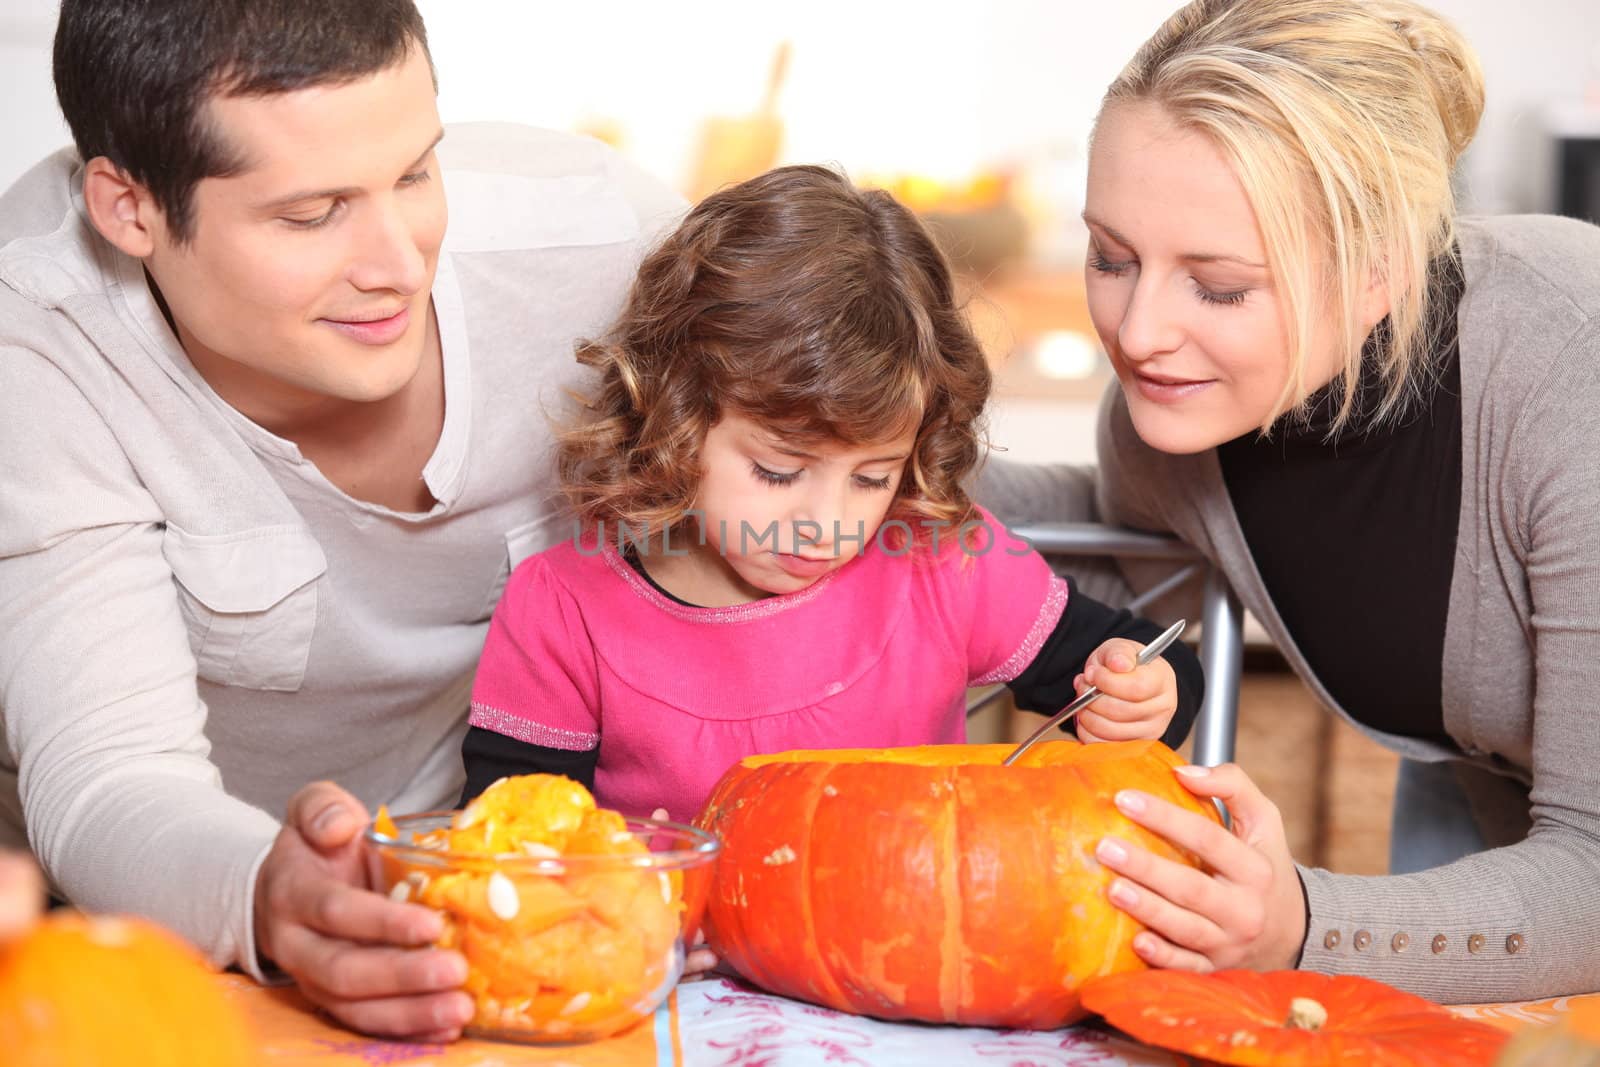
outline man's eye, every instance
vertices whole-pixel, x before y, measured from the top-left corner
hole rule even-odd
[[[285,218],[285,222],[298,229],[310,230],[324,226],[334,219],[341,209],[342,201],[335,201],[324,214],[310,219]]]

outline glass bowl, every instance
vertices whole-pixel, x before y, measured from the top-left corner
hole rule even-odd
[[[373,881],[393,898],[436,908],[447,920],[439,945],[463,952],[470,968],[465,988],[478,1007],[465,1032],[474,1037],[534,1044],[576,1044],[610,1036],[653,1014],[683,974],[686,936],[697,930],[720,843],[716,837],[695,827],[645,818],[625,818],[624,853],[558,855],[531,845],[539,854],[487,855],[445,851],[417,838],[449,828],[457,812],[441,811],[394,817],[394,837],[370,827],[365,834]]]

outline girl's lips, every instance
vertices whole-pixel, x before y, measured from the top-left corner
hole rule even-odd
[[[362,344],[376,346],[386,345],[398,340],[404,335],[409,325],[409,308],[403,308],[393,315],[379,320],[360,321],[329,319],[323,321],[349,338]]]
[[[1171,404],[1190,398],[1214,384],[1214,380],[1190,380],[1154,377],[1135,372],[1133,375],[1134,383],[1141,396],[1152,402],[1160,404]]]
[[[772,555],[781,568],[795,577],[817,577],[827,572],[835,562],[832,558],[822,558],[816,559],[785,553],[774,552]]]

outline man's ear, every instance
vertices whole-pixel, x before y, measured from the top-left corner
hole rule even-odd
[[[90,220],[103,237],[121,251],[134,258],[145,259],[155,250],[156,236],[153,230],[159,211],[147,189],[103,155],[89,161],[85,167],[83,186],[85,206]]]

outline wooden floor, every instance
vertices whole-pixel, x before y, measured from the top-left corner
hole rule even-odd
[[[1390,816],[1397,757],[1320,708],[1296,677],[1286,671],[1248,671],[1241,682],[1237,761],[1282,811],[1291,852],[1299,862],[1344,873],[1379,874],[1386,872]],[[1015,712],[1004,700],[972,719],[969,731],[973,741],[1021,739],[1038,726],[1038,716]]]

